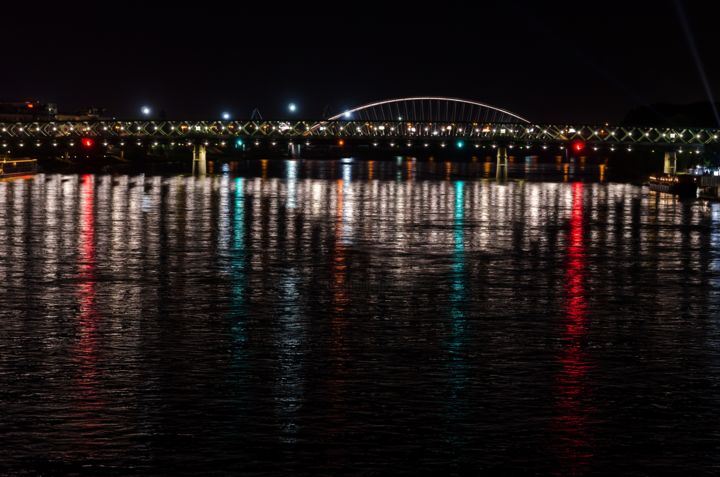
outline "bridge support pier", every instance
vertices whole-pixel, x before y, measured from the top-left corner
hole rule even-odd
[[[508,165],[507,148],[504,146],[499,146],[497,152],[496,180],[503,180],[507,179],[507,171]]]
[[[207,166],[206,151],[206,146],[202,144],[195,144],[193,147],[193,157],[192,170],[194,176],[196,174],[202,176],[206,175]]]
[[[294,144],[294,143],[289,145],[289,154],[291,158],[300,158],[301,154],[301,145],[299,144]]]
[[[664,152],[664,173],[667,174],[675,175],[677,170],[677,159],[676,152]]]

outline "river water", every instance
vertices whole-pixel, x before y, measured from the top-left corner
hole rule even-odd
[[[180,176],[43,175],[0,184],[0,475],[45,475],[336,475],[501,474],[512,475],[715,475],[720,472],[720,205],[653,193],[641,187],[564,174],[556,180],[492,180],[486,164],[397,161],[247,161],[228,173],[200,178]]]

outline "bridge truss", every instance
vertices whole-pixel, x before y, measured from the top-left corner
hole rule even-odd
[[[208,142],[220,143],[240,140],[249,142],[276,141],[294,142],[320,140],[328,141],[344,139],[370,143],[381,141],[427,142],[457,140],[470,142],[527,145],[565,144],[580,140],[589,145],[624,146],[660,146],[675,147],[720,144],[720,130],[705,128],[670,128],[552,124],[413,121],[338,120],[313,121],[150,121],[146,120],[126,121],[83,121],[0,123],[0,145],[3,149],[36,146],[72,147],[87,137],[106,145],[178,144]]]

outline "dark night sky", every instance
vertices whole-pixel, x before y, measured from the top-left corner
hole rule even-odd
[[[223,109],[245,118],[257,106],[265,117],[285,117],[288,101],[299,104],[299,116],[314,118],[373,100],[423,94],[463,97],[501,106],[536,121],[618,122],[634,106],[658,102],[684,103],[708,99],[680,19],[675,0],[571,2],[437,2],[437,9],[419,3],[345,1],[326,6],[308,2],[289,10],[279,2],[258,2],[266,7],[250,8],[247,2],[175,2],[149,7],[140,2],[63,3],[49,10],[39,4],[1,8],[5,50],[1,56],[0,100],[33,99],[56,102],[65,112],[90,105],[106,107],[112,116],[134,117],[145,102],[172,117],[218,117]],[[718,45],[716,19],[700,1],[682,3],[713,93],[720,90],[720,59],[711,49]]]

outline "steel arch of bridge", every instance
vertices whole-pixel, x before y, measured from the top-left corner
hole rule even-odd
[[[374,102],[350,109],[329,118],[329,121],[345,119],[357,119],[367,121],[391,121],[395,120],[418,121],[505,123],[529,123],[530,121],[512,112],[480,102],[451,97],[419,96],[393,99]]]
[[[36,144],[71,145],[86,136],[114,144],[127,140],[169,142],[230,141],[240,139],[303,141],[318,137],[326,140],[345,138],[370,142],[381,140],[423,141],[461,139],[471,142],[492,142],[512,144],[555,144],[581,140],[590,145],[700,146],[720,143],[720,129],[665,128],[512,123],[380,121],[341,120],[323,121],[144,121],[97,120],[93,121],[61,121],[0,123],[0,146],[4,148]]]

